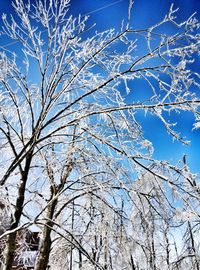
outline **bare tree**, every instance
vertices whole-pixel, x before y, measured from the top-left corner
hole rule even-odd
[[[84,38],[92,26],[86,26],[87,16],[75,18],[69,15],[69,0],[31,1],[16,0],[12,3],[16,14],[8,18],[4,13],[3,18],[2,34],[16,42],[12,50],[3,49],[0,55],[0,117],[1,155],[0,159],[1,173],[0,187],[7,190],[12,204],[12,220],[7,231],[0,237],[7,240],[3,263],[3,270],[11,270],[16,250],[16,241],[17,231],[32,225],[37,226],[42,232],[43,241],[35,266],[36,270],[45,270],[49,266],[68,269],[82,268],[101,269],[122,269],[125,265],[131,269],[140,269],[140,263],[135,257],[131,245],[139,245],[148,268],[155,269],[164,260],[168,265],[178,265],[178,260],[175,262],[170,259],[167,231],[163,224],[172,230],[168,222],[176,216],[175,207],[171,204],[168,194],[175,194],[194,215],[198,217],[198,212],[193,209],[194,201],[198,206],[199,198],[197,180],[185,167],[174,166],[165,161],[158,161],[153,158],[153,144],[144,137],[142,124],[137,119],[138,110],[156,116],[173,139],[187,144],[176,129],[174,123],[169,118],[172,112],[190,111],[194,116],[196,121],[194,127],[199,129],[199,98],[191,86],[198,87],[198,74],[190,70],[190,65],[199,49],[199,35],[195,33],[199,27],[198,21],[192,16],[182,23],[178,23],[175,16],[176,10],[171,6],[169,12],[157,25],[144,29],[133,29],[129,25],[132,1],[130,1],[127,24],[122,24],[120,31],[109,30]],[[149,100],[136,101],[130,104],[125,103],[123,88],[128,96],[131,91],[131,81],[140,79],[147,83]],[[133,221],[129,218],[135,210],[140,217],[141,227],[138,233],[147,242],[137,241],[135,235],[127,232]],[[165,242],[166,258],[157,257],[160,236],[156,228],[160,226]],[[144,170],[148,174],[147,183],[149,190],[144,192],[137,186],[139,182],[138,178]],[[160,34],[160,28],[170,24],[173,30],[171,35]],[[138,50],[137,46],[141,41],[147,45],[143,50]],[[168,220],[162,216],[167,208]],[[134,200],[132,193],[137,195]],[[55,259],[59,257],[60,263]],[[128,258],[125,263],[126,253]]]

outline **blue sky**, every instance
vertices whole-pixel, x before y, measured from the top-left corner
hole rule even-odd
[[[145,117],[142,114],[138,116],[139,119],[143,124],[145,136],[151,141],[152,141],[155,149],[154,157],[158,159],[167,159],[176,164],[177,161],[185,154],[187,154],[187,159],[191,169],[195,172],[200,173],[200,130],[192,131],[193,119],[192,115],[189,113],[181,113],[183,114],[173,116],[178,123],[178,129],[182,132],[182,136],[186,136],[191,142],[191,146],[187,147],[178,142],[172,142],[172,138],[167,134],[162,125],[158,120],[151,116]],[[127,17],[127,13],[129,2],[129,0],[71,0],[71,4],[70,13],[75,15],[82,14],[90,14],[89,24],[96,23],[96,30],[101,31],[111,28],[119,29],[122,19]],[[177,14],[179,20],[182,21],[196,11],[198,12],[196,17],[200,19],[200,1],[198,0],[135,0],[132,11],[131,27],[136,28],[144,28],[150,26],[163,18],[172,3],[174,3],[174,6],[180,8]],[[11,0],[1,0],[0,13],[6,13],[8,14],[12,12],[11,4]],[[144,87],[143,82],[135,82],[130,86],[143,89]],[[130,95],[126,99],[128,103],[134,102],[137,97]],[[197,69],[197,61],[195,66],[193,67]],[[4,44],[6,43],[4,39]]]

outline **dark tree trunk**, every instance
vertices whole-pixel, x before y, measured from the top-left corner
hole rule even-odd
[[[200,270],[199,260],[196,255],[196,250],[195,245],[194,238],[192,230],[191,224],[188,220],[188,228],[190,237],[191,245],[191,252],[194,254],[195,258],[195,266],[196,270]]]
[[[25,191],[26,187],[26,183],[28,178],[28,175],[32,158],[32,152],[29,152],[31,153],[27,156],[24,171],[22,171],[21,176],[21,180],[19,186],[18,193],[14,215],[14,218],[12,223],[9,230],[13,230],[17,228],[19,224],[23,209]],[[4,263],[3,270],[12,270],[12,267],[15,256],[16,242],[17,231],[14,232],[9,234],[8,238],[7,238],[5,251],[4,256]]]
[[[37,270],[46,270],[48,266],[49,259],[52,241],[51,240],[51,233],[53,226],[54,225],[52,221],[56,205],[57,205],[57,199],[56,199],[52,201],[47,209],[47,220],[48,220],[45,225],[43,231],[43,241],[41,249],[34,269]]]
[[[132,270],[136,270],[136,268],[134,262],[133,257],[134,256],[130,255],[131,263],[131,268]]]
[[[82,254],[80,250],[79,251],[79,269],[82,269]]]
[[[71,246],[70,253],[70,270],[73,270],[73,246]],[[71,226],[72,232],[73,234],[74,224],[74,202],[73,200],[72,207],[72,222]],[[73,239],[70,240],[73,241]]]

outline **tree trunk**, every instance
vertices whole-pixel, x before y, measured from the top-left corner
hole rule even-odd
[[[188,228],[190,237],[191,245],[191,250],[195,257],[195,266],[196,270],[200,270],[199,261],[196,255],[196,250],[195,245],[194,238],[192,230],[192,227],[190,221],[188,221]]]
[[[24,196],[26,187],[26,183],[28,178],[28,175],[32,158],[32,152],[29,152],[31,153],[27,156],[24,170],[21,175],[21,180],[19,186],[18,193],[14,215],[14,219],[10,227],[10,230],[16,229],[18,227],[22,213],[23,209],[24,200]],[[16,242],[17,231],[9,234],[6,243],[5,251],[4,256],[4,263],[3,270],[12,270],[12,267],[15,256]]]
[[[136,270],[135,263],[134,265],[134,260],[132,255],[130,255],[131,263],[131,268],[132,270]]]
[[[73,246],[71,246],[70,253],[70,270],[73,270]],[[73,200],[72,207],[72,224],[71,225],[72,233],[73,235],[74,223],[74,202]],[[73,241],[73,239],[70,240]]]
[[[46,270],[48,266],[49,258],[51,247],[52,242],[51,239],[51,233],[54,223],[53,225],[52,219],[54,214],[55,208],[57,204],[57,199],[56,199],[52,201],[47,209],[47,221],[44,227],[43,232],[43,241],[41,249],[39,255],[37,259],[36,264],[34,269],[37,270]]]
[[[80,250],[79,251],[79,269],[82,269],[82,254]]]

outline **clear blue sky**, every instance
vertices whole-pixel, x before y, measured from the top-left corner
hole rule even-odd
[[[140,120],[144,125],[145,136],[152,141],[155,148],[155,158],[160,159],[167,159],[174,163],[184,155],[182,154],[187,154],[187,159],[190,166],[194,172],[200,173],[200,130],[192,131],[193,118],[190,113],[183,113],[183,114],[175,116],[179,129],[182,133],[182,136],[186,136],[191,142],[190,147],[183,146],[178,142],[172,142],[172,138],[168,135],[161,124],[153,117],[144,117],[140,115]],[[90,14],[89,24],[97,23],[96,28],[99,31],[111,28],[119,29],[122,19],[126,18],[129,2],[129,0],[71,0],[71,6],[70,13],[75,15],[82,14]],[[197,10],[196,17],[200,19],[200,0],[135,0],[133,7],[131,24],[133,28],[143,28],[151,25],[157,22],[164,17],[170,6],[173,2],[175,7],[181,8],[177,14],[180,21],[184,20]],[[11,4],[11,0],[0,0],[0,13],[6,13],[8,14],[12,12]],[[134,102],[136,97],[130,95],[127,100],[128,103]],[[143,88],[142,82],[138,82],[132,85],[134,87],[139,87]],[[196,69],[198,64],[196,61]]]

